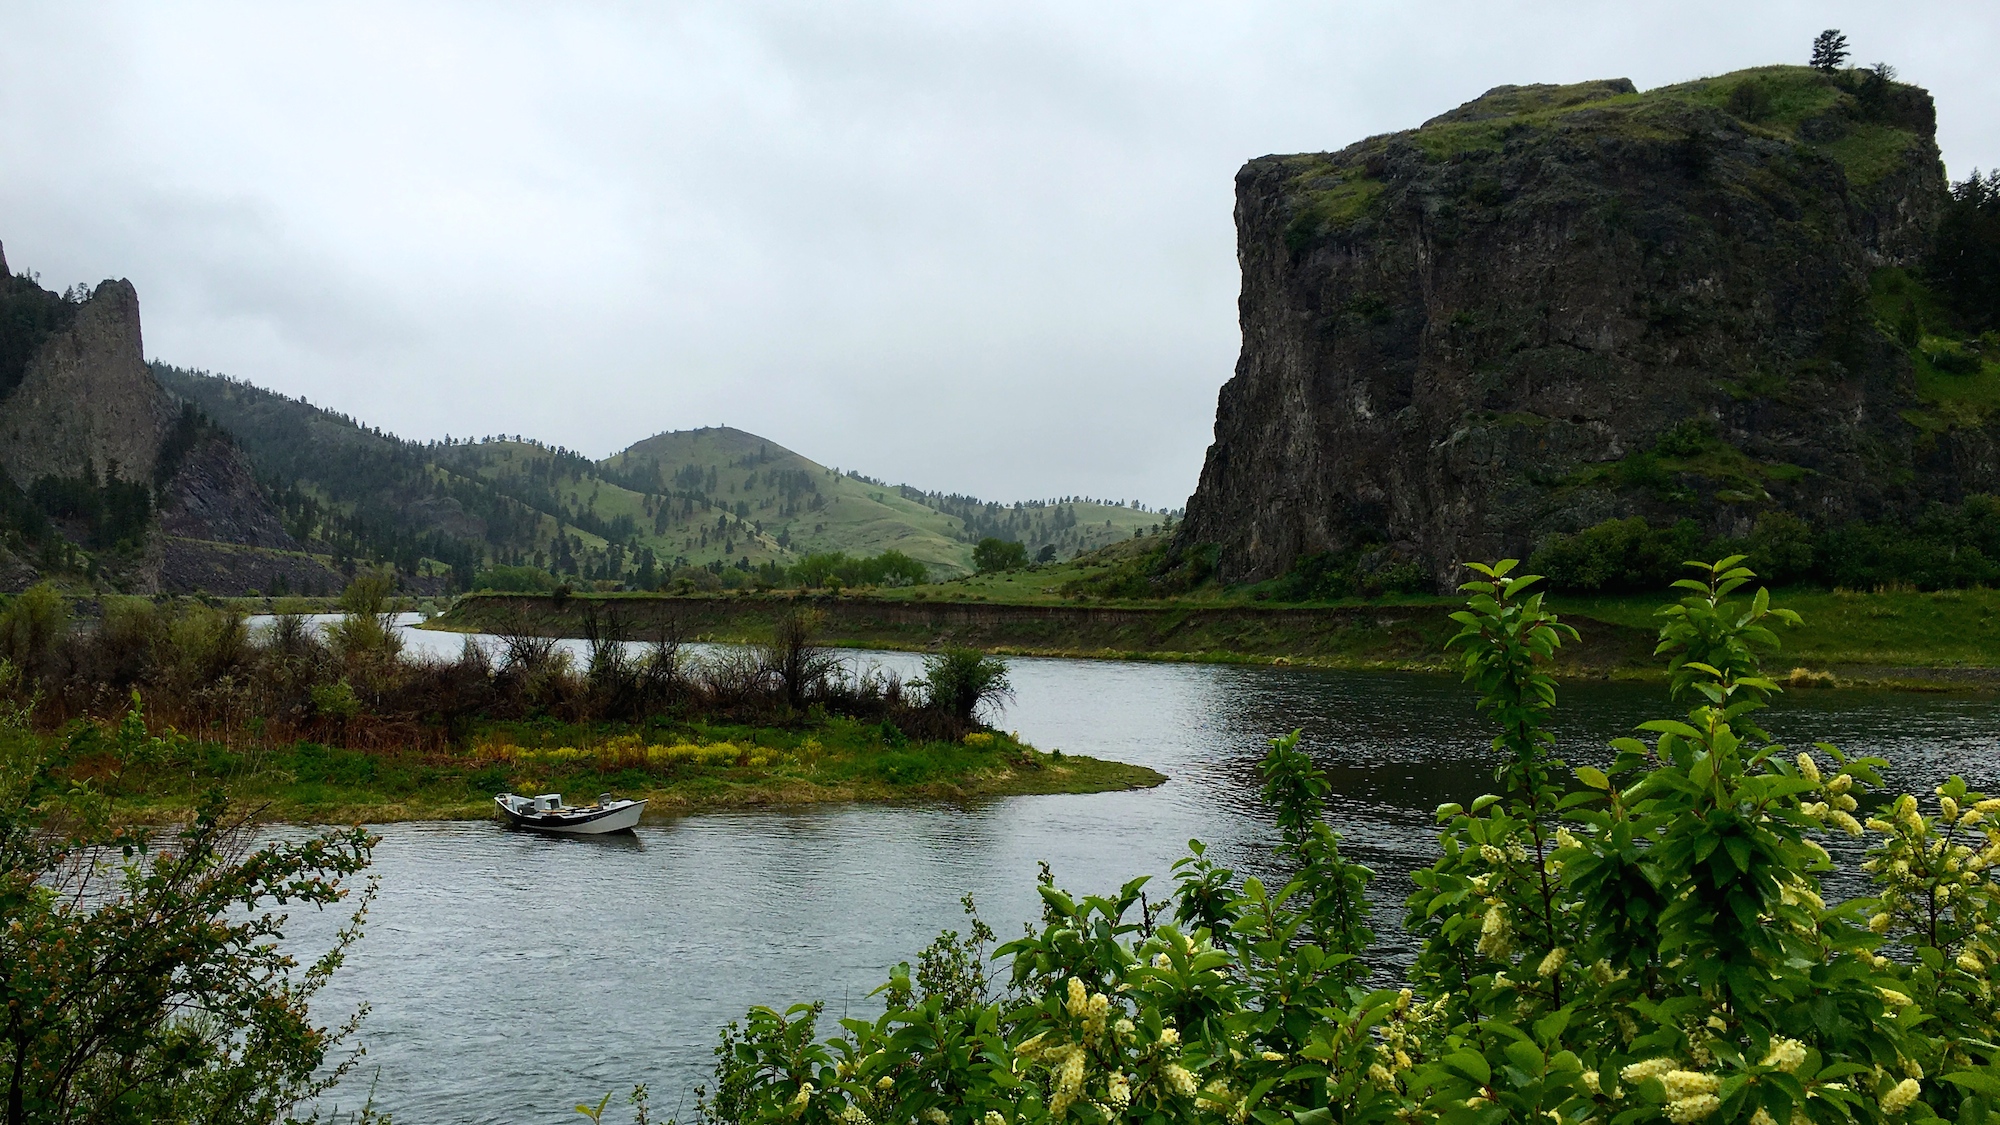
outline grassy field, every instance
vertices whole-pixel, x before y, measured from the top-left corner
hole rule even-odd
[[[79,724],[60,736],[0,730],[0,759],[41,758],[51,765],[47,783],[69,787],[86,784],[110,798],[113,816],[139,822],[169,820],[186,811],[209,786],[223,783],[235,799],[272,820],[297,823],[341,823],[493,817],[493,794],[560,792],[584,802],[603,792],[648,800],[648,820],[718,809],[863,801],[975,801],[1016,795],[1101,792],[1158,785],[1165,776],[1143,767],[1035,749],[1004,734],[980,732],[960,743],[910,742],[893,730],[832,717],[796,730],[661,722],[641,728],[582,727],[558,722],[498,724],[483,729],[462,749],[433,754],[354,750],[311,743],[237,747],[170,736],[133,745],[110,729]]]

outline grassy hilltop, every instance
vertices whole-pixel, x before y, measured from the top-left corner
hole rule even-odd
[[[499,563],[548,569],[585,581],[635,582],[649,559],[656,577],[678,567],[787,565],[816,552],[872,555],[898,550],[945,577],[970,572],[974,544],[989,536],[1020,542],[1033,554],[1051,546],[1062,559],[1124,539],[1160,523],[1161,515],[1125,505],[1073,498],[1002,504],[884,482],[827,467],[765,438],[726,426],[659,433],[601,461],[517,435],[469,442],[410,442],[336,413],[232,379],[156,364],[153,371],[170,392],[193,403],[238,440],[272,490],[294,536],[333,546],[333,554],[392,558],[407,572],[427,562],[465,574]]]

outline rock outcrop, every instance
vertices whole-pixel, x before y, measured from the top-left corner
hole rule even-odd
[[[1551,535],[1638,513],[1656,521],[1693,517],[1716,534],[1741,534],[1760,513],[1780,509],[1817,522],[1879,517],[2000,483],[1983,420],[1941,408],[1917,392],[1910,354],[1882,325],[1873,285],[1921,257],[1946,196],[1929,94],[1911,87],[1781,66],[1642,93],[1624,79],[1565,86],[1501,87],[1412,131],[1368,139],[1334,154],[1261,157],[1236,177],[1242,353],[1220,397],[1214,440],[1174,550],[1212,546],[1225,580],[1258,580],[1282,573],[1301,556],[1329,551],[1411,561],[1448,590],[1462,561],[1526,555]]]
[[[46,339],[27,363],[19,384],[0,403],[0,468],[24,489],[41,477],[79,477],[87,466],[100,477],[114,472],[122,479],[152,483],[163,435],[174,408],[144,362],[138,296],[129,280],[106,280],[82,304],[67,327]]]
[[[159,496],[160,529],[169,536],[286,551],[300,551],[300,546],[284,528],[276,510],[258,486],[246,457],[235,443],[222,434],[210,432],[189,448]]]
[[[29,277],[12,277],[0,259],[0,472],[24,493],[55,477],[59,494],[75,495],[85,478],[108,493],[111,478],[142,485],[157,516],[143,531],[144,544],[97,542],[87,519],[72,514],[54,520],[53,532],[92,547],[95,570],[109,585],[135,593],[332,592],[341,588],[346,578],[294,542],[236,442],[165,392],[144,360],[138,299],[131,282],[106,280],[84,299],[79,291],[59,295],[42,289]],[[39,576],[29,559],[0,545],[0,591],[23,588]]]

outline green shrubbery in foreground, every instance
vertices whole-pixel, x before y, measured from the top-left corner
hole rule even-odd
[[[1767,592],[1732,600],[1752,575],[1734,557],[1705,568],[1660,628],[1675,697],[1692,708],[1616,742],[1610,768],[1570,767],[1550,757],[1551,656],[1573,634],[1505,563],[1480,570],[1453,642],[1492,722],[1500,794],[1439,809],[1441,858],[1415,875],[1407,922],[1422,944],[1404,987],[1371,987],[1389,975],[1369,962],[1365,868],[1343,859],[1322,814],[1328,783],[1289,737],[1275,741],[1262,769],[1291,877],[1280,887],[1222,869],[1193,842],[1168,901],[1150,906],[1137,879],[1114,896],[1073,898],[1044,878],[1042,927],[993,951],[1006,983],[988,981],[987,930],[975,920],[969,940],[948,933],[882,987],[888,1010],[819,1038],[820,1005],[757,1010],[724,1032],[703,1114],[714,1122],[1256,1122],[1319,1125],[1336,1121],[1784,1123],[1988,1118],[2000,1096],[1993,981],[2000,888],[1986,874],[2000,858],[1999,804],[1953,779],[1922,805],[1911,795],[1878,803],[1880,759],[1849,759],[1827,744],[1800,753],[1772,744],[1753,716],[1778,689],[1759,663],[1779,648]],[[1820,879],[1860,859],[1856,848],[1835,857],[1816,839],[1827,832],[1866,838],[1871,896],[1827,905]]]

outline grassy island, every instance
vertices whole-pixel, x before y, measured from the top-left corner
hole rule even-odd
[[[169,728],[151,734],[140,711],[114,724],[74,723],[62,732],[42,734],[17,728],[0,733],[0,756],[40,773],[43,784],[67,791],[84,786],[105,798],[114,819],[137,822],[175,821],[191,813],[207,790],[218,785],[266,819],[294,823],[379,823],[408,820],[481,819],[493,816],[492,794],[558,792],[586,800],[603,791],[649,800],[648,820],[721,809],[857,801],[970,801],[1017,795],[1096,792],[1158,785],[1165,776],[1144,767],[1036,749],[1005,733],[976,731],[955,742],[910,740],[893,729],[835,716],[789,728],[664,721],[638,726],[533,721],[491,725],[461,746],[360,749],[309,741],[238,744],[189,737]]]
[[[1152,786],[1166,779],[1152,769],[1037,749],[980,721],[983,709],[1010,693],[1004,661],[961,647],[932,652],[920,680],[849,669],[814,640],[819,615],[794,606],[757,647],[723,654],[696,654],[671,631],[630,632],[609,619],[587,622],[591,645],[580,661],[541,635],[515,628],[496,651],[470,644],[454,659],[406,653],[390,620],[387,576],[365,576],[350,587],[343,616],[323,629],[290,615],[253,634],[236,608],[107,598],[96,622],[71,623],[72,605],[45,586],[0,605],[0,771],[46,796],[82,792],[116,822],[156,822],[184,818],[218,788],[261,819],[319,824],[489,817],[500,791],[646,798],[654,818],[731,807],[854,801],[974,800],[1014,795],[1091,792]]]

